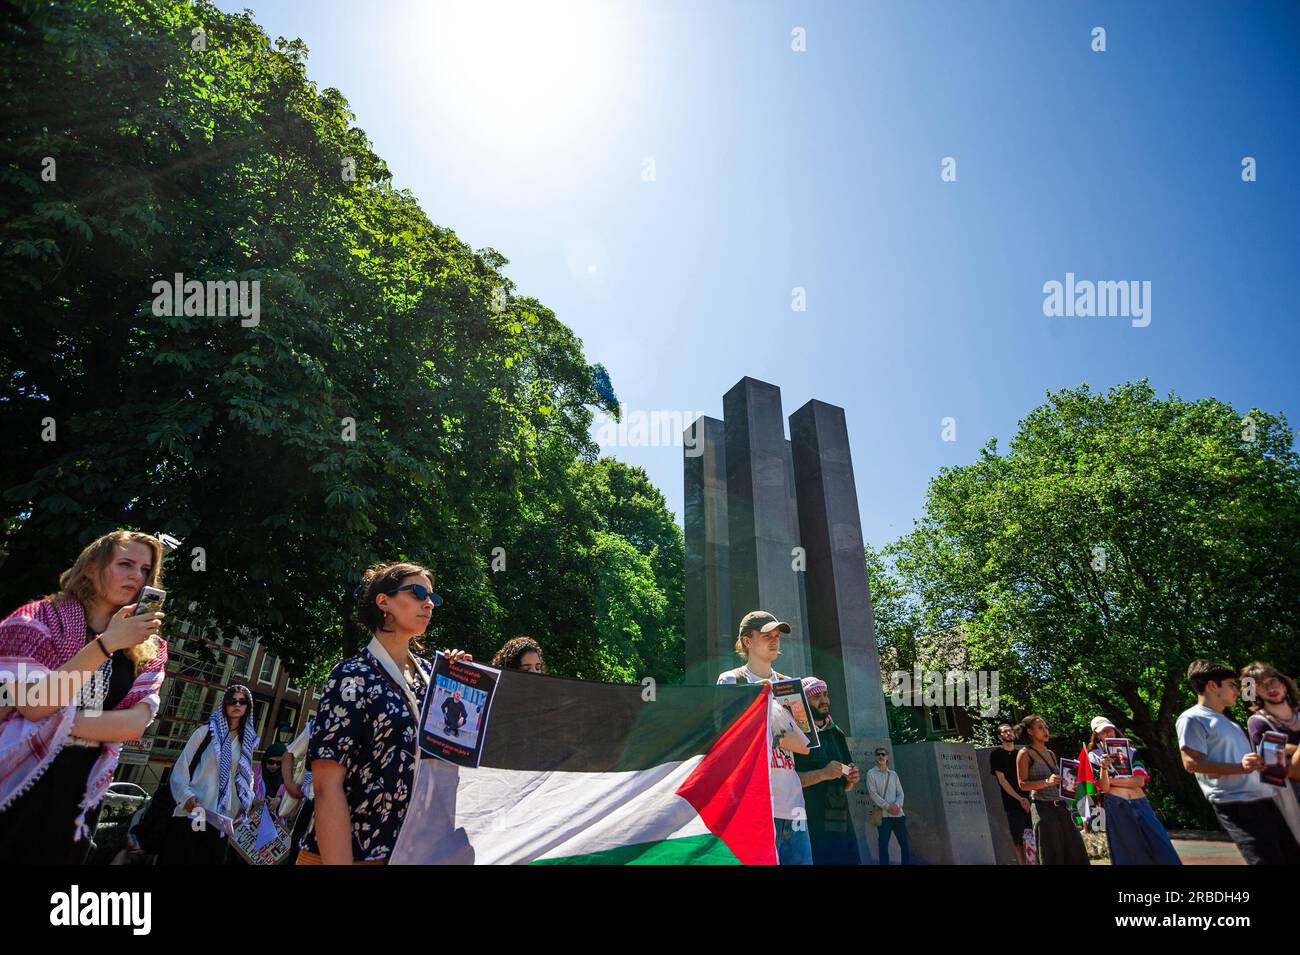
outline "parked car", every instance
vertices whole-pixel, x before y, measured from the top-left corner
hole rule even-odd
[[[89,865],[109,865],[127,844],[127,831],[136,813],[147,805],[152,795],[134,783],[116,782],[111,784],[103,799],[97,824],[92,836],[93,845],[85,863]]]

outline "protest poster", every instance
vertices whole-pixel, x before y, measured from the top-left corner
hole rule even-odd
[[[808,745],[811,750],[820,747],[820,738],[811,714],[811,710],[800,679],[790,679],[771,682],[772,692],[777,701],[786,707],[800,729],[808,738]]]
[[[249,865],[277,865],[282,863],[289,853],[291,842],[291,833],[285,821],[271,814],[266,805],[260,806],[260,817],[256,824],[245,818],[230,827],[228,835],[230,846]]]
[[[420,747],[425,754],[466,767],[477,767],[481,759],[483,744],[487,728],[491,700],[500,676],[500,671],[491,667],[466,661],[452,661],[440,652],[435,657],[430,691],[426,694],[420,722]]]

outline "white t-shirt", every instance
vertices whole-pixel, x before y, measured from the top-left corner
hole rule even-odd
[[[800,729],[788,709],[772,698],[769,711],[769,731],[772,742],[769,779],[774,818],[786,820],[807,819],[802,786],[795,768],[793,755],[779,746],[779,739],[787,731],[792,731],[805,746],[809,739]],[[721,685],[737,684],[733,671],[727,671],[719,676],[717,683]],[[759,677],[746,667],[745,674],[749,683],[771,682],[771,677]]]
[[[1203,754],[1208,761],[1218,763],[1240,763],[1244,756],[1254,751],[1244,730],[1234,720],[1222,713],[1198,703],[1185,711],[1177,718],[1176,729],[1180,748],[1186,747]],[[1196,779],[1207,799],[1212,803],[1243,802],[1273,798],[1273,788],[1262,781],[1258,772],[1223,776],[1215,776],[1196,773]]]

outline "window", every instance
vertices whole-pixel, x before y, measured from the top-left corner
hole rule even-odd
[[[291,742],[298,730],[298,707],[282,702],[277,718],[276,737],[274,741]]]
[[[247,656],[235,656],[233,659],[230,677],[231,681],[244,682],[248,679],[254,652],[251,650]]]
[[[164,719],[160,724],[155,736],[154,747],[152,753],[154,757],[167,757],[176,758],[194,732],[207,723],[194,724],[171,719]]]
[[[241,629],[238,633],[231,636],[229,640],[229,645],[233,650],[245,652],[251,655],[256,647],[256,639]]]
[[[957,727],[955,707],[937,707],[928,709],[932,730],[939,732],[948,732],[955,731]]]
[[[202,721],[209,715],[204,704],[208,688],[200,684],[187,681],[176,681],[160,715],[163,718]]]
[[[274,684],[275,679],[279,669],[279,660],[264,649],[262,658],[257,678],[259,683],[263,683]]]
[[[267,719],[273,704],[272,700],[254,696],[254,704],[256,708],[255,721],[256,719],[255,728],[259,739],[263,740],[263,746],[268,745],[275,740],[267,740],[265,734]]]

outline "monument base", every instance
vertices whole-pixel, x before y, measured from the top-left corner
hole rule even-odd
[[[997,859],[991,834],[979,764],[974,746],[962,743],[926,742],[893,746],[894,759],[891,765],[899,775],[904,792],[904,811],[907,818],[913,864],[996,865]]]
[[[983,785],[985,806],[997,864],[1002,865],[1017,865],[1018,861],[1001,795],[1002,791],[991,771],[990,755],[993,751],[993,747],[981,747],[976,750],[981,780]]]

